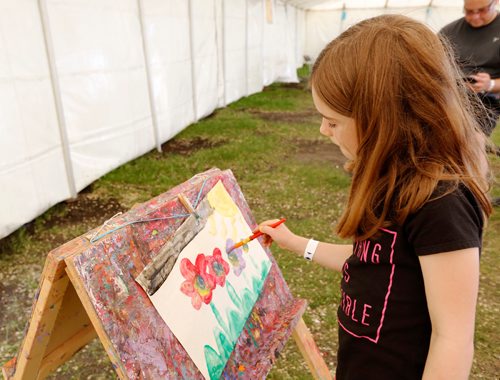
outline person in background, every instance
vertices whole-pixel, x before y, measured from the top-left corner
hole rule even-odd
[[[482,122],[484,131],[489,137],[496,125],[500,114],[500,103],[499,99],[500,85],[500,18],[496,9],[499,0],[464,0],[464,17],[457,20],[443,27],[439,33],[447,38],[454,49],[457,61],[465,76],[464,80],[468,81],[471,89],[478,95],[485,106],[492,113]]]
[[[381,379],[415,380],[443,379],[464,380],[468,378],[473,360],[474,327],[479,278],[479,265],[483,227],[492,210],[488,195],[489,173],[485,136],[472,112],[472,103],[478,99],[469,97],[451,52],[436,34],[423,24],[402,15],[385,15],[363,21],[353,26],[327,45],[314,64],[311,75],[312,100],[322,117],[320,132],[338,146],[348,161],[346,168],[352,172],[352,181],[344,211],[337,225],[337,236],[351,240],[354,244],[332,244],[296,235],[284,224],[272,229],[273,219],[260,223],[258,229],[264,233],[264,245],[276,242],[279,246],[342,274],[339,306],[337,312],[339,328],[336,380]],[[329,191],[326,183],[323,196],[328,197]]]

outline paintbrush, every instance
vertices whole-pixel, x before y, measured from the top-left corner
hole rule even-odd
[[[263,235],[263,232],[259,231],[257,231],[252,235],[245,239],[244,239],[237,243],[228,250],[227,253],[229,253],[233,250],[240,247],[257,238],[262,235]],[[286,218],[283,218],[278,221],[274,223],[269,225],[270,227],[275,228],[286,221]]]

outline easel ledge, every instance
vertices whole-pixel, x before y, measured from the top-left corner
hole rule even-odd
[[[93,230],[55,249],[48,254],[35,298],[27,330],[17,357],[4,364],[1,371],[5,380],[22,379],[43,379],[98,336],[120,378],[127,379],[127,375],[119,358],[116,354],[88,297],[77,279],[78,274],[72,269],[71,258],[92,247],[90,240],[96,230]],[[314,378],[324,380],[333,379],[311,334],[301,316],[292,331],[292,335]],[[181,193],[178,200],[191,212],[195,210]]]

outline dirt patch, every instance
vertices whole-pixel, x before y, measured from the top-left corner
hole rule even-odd
[[[14,293],[16,289],[16,285],[7,284],[5,283],[5,279],[2,278],[3,281],[0,282],[0,310],[4,311],[0,316],[0,325],[4,327],[6,314],[5,311],[9,305],[11,299],[11,295],[14,294]]]
[[[263,92],[274,91],[277,87],[281,88],[294,90],[309,91],[308,84],[308,79],[302,78],[301,78],[299,82],[295,82],[285,83],[286,82],[277,83],[271,84],[273,85],[266,86],[263,88]]]
[[[280,87],[288,89],[294,89],[305,90],[307,85],[307,82],[303,81],[301,81],[297,83],[282,83],[281,82]]]
[[[36,236],[39,241],[44,241],[50,243],[51,249],[56,247],[66,242],[68,238],[58,231],[47,231],[55,226],[61,227],[81,225],[89,229],[99,226],[106,220],[118,213],[129,210],[118,202],[117,198],[98,198],[95,194],[89,193],[80,193],[76,199],[63,202],[56,205],[47,213],[41,216],[39,220],[35,220],[25,224],[20,229],[18,234],[14,233],[0,240],[0,256],[5,255],[12,254],[16,249],[20,235],[25,237]]]
[[[168,141],[161,146],[163,152],[168,153],[173,153],[187,156],[201,149],[213,148],[224,144],[227,142],[225,139],[215,140],[207,138],[199,137],[188,139],[172,139]]]
[[[302,162],[328,162],[332,163],[337,167],[343,167],[346,161],[346,159],[340,150],[338,146],[329,141],[319,140],[312,141],[308,140],[298,140],[294,142],[297,146],[298,150],[295,157]]]
[[[321,123],[317,112],[312,110],[304,111],[300,112],[292,111],[289,112],[285,111],[272,111],[252,110],[248,110],[252,115],[258,117],[263,120],[273,122],[296,123],[309,123],[314,122]]]
[[[109,218],[119,212],[123,212],[127,210],[120,204],[116,198],[112,198],[104,199],[92,197],[90,194],[79,194],[78,198],[73,201],[68,201],[63,204],[61,212],[49,218],[44,224],[47,229],[55,225],[75,224],[90,220],[104,220]]]

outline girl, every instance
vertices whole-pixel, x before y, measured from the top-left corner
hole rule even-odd
[[[280,246],[342,273],[340,305],[338,309],[339,343],[336,379],[467,379],[472,365],[475,309],[478,290],[479,264],[483,226],[492,209],[488,197],[488,166],[485,149],[485,139],[478,126],[460,74],[453,63],[449,50],[432,31],[422,24],[404,16],[385,15],[361,22],[340,35],[321,52],[312,70],[311,81],[313,101],[322,118],[320,132],[338,145],[348,161],[347,167],[352,173],[352,182],[346,207],[337,227],[338,236],[353,239],[354,245],[331,244],[297,236],[284,225],[274,229],[268,226],[274,221],[262,222],[258,228],[265,234],[264,245],[275,241]]]

